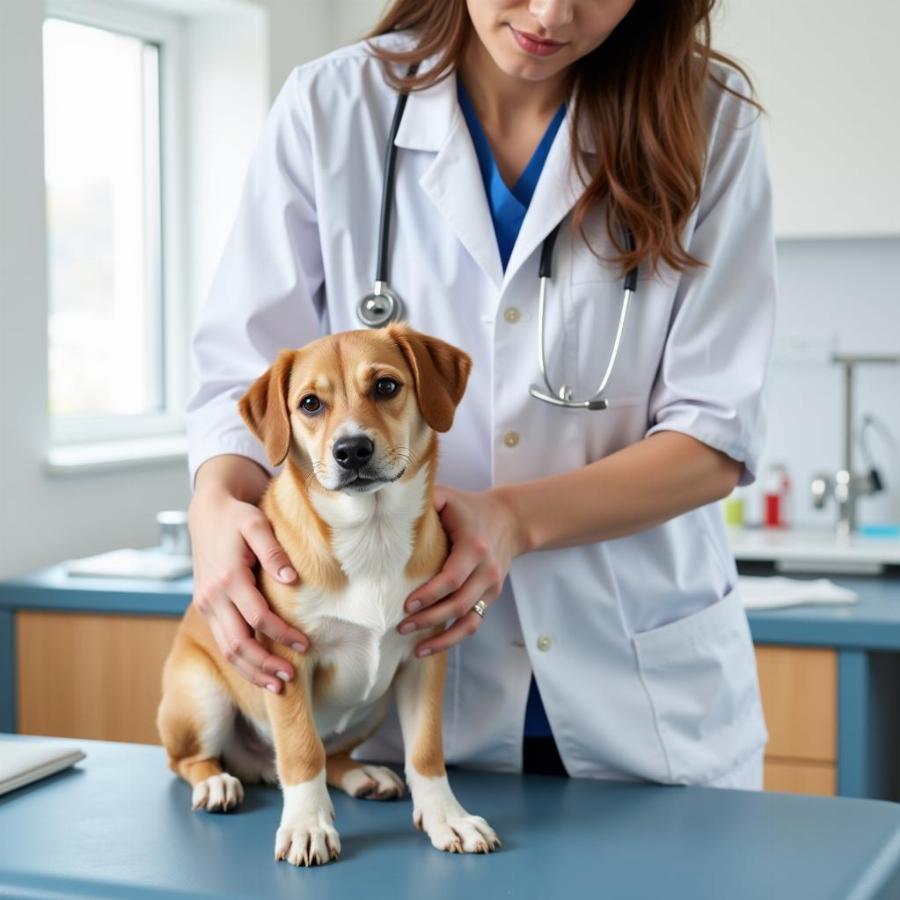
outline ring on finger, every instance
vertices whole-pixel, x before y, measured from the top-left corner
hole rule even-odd
[[[487,608],[487,604],[482,600],[480,599],[470,608],[475,612],[483,619],[484,619]]]

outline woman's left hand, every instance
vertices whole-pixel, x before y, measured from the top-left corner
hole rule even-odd
[[[434,491],[435,506],[452,547],[441,571],[410,594],[405,604],[406,611],[412,613],[397,626],[401,633],[443,625],[455,619],[455,623],[447,630],[416,647],[416,655],[420,657],[444,650],[477,632],[483,619],[472,608],[479,599],[489,606],[499,595],[513,559],[525,550],[520,526],[510,505],[498,488],[475,493],[435,484]]]

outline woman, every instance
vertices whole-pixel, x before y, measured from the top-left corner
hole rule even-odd
[[[273,105],[249,169],[240,207],[195,336],[194,359],[200,386],[188,405],[196,598],[223,652],[243,675],[275,692],[294,672],[287,661],[265,652],[252,637],[251,625],[284,645],[306,648],[307,638],[274,616],[254,587],[252,567],[258,563],[289,584],[296,576],[256,505],[272,470],[237,414],[236,400],[283,346],[301,346],[322,332],[358,328],[357,307],[375,272],[384,152],[399,91],[410,91],[398,133],[388,274],[414,328],[438,335],[471,353],[475,366],[453,430],[442,439],[438,505],[453,548],[442,572],[409,596],[403,629],[450,625],[416,652],[450,651],[445,713],[447,760],[500,769],[759,789],[765,734],[750,636],[717,500],[755,479],[766,422],[763,396],[774,318],[773,247],[769,182],[755,103],[743,73],[709,48],[710,0],[658,4],[647,0],[396,0],[370,39],[294,69]],[[538,269],[542,243],[560,221],[547,291],[545,356],[548,382],[587,397],[607,370],[622,309],[624,272],[638,264],[639,277],[601,410],[566,409],[534,398],[528,388],[541,380],[538,358]],[[389,720],[356,756],[402,760],[395,721]]]

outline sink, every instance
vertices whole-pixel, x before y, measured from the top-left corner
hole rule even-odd
[[[752,529],[729,526],[727,530],[730,544],[737,561],[772,561],[777,571],[792,572],[850,574],[881,574],[887,565],[900,565],[900,539],[892,537],[877,537],[854,534],[844,537],[829,529],[788,529],[762,528]]]

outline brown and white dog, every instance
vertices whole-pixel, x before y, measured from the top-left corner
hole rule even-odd
[[[441,722],[446,653],[415,658],[413,647],[431,632],[400,635],[395,628],[404,617],[404,598],[442,568],[449,544],[431,499],[438,451],[436,432],[448,431],[467,382],[472,361],[461,349],[396,324],[385,329],[346,332],[317,340],[298,350],[285,350],[240,400],[241,414],[274,465],[285,463],[259,503],[300,577],[299,586],[286,586],[261,570],[258,584],[275,613],[310,636],[310,648],[303,655],[279,646],[276,651],[290,659],[297,673],[278,695],[260,689],[239,675],[224,659],[202,615],[190,604],[164,668],[158,727],[173,770],[193,785],[193,809],[229,810],[243,799],[242,781],[280,781],[284,803],[274,856],[296,865],[324,863],[339,856],[340,844],[326,783],[356,797],[385,798],[403,795],[403,781],[388,768],[353,761],[349,753],[379,726],[394,688],[405,747],[405,771],[413,802],[413,820],[439,849],[458,852],[490,852],[500,843],[485,819],[469,814],[454,797],[445,774]],[[273,642],[257,631],[256,638],[274,652]]]

